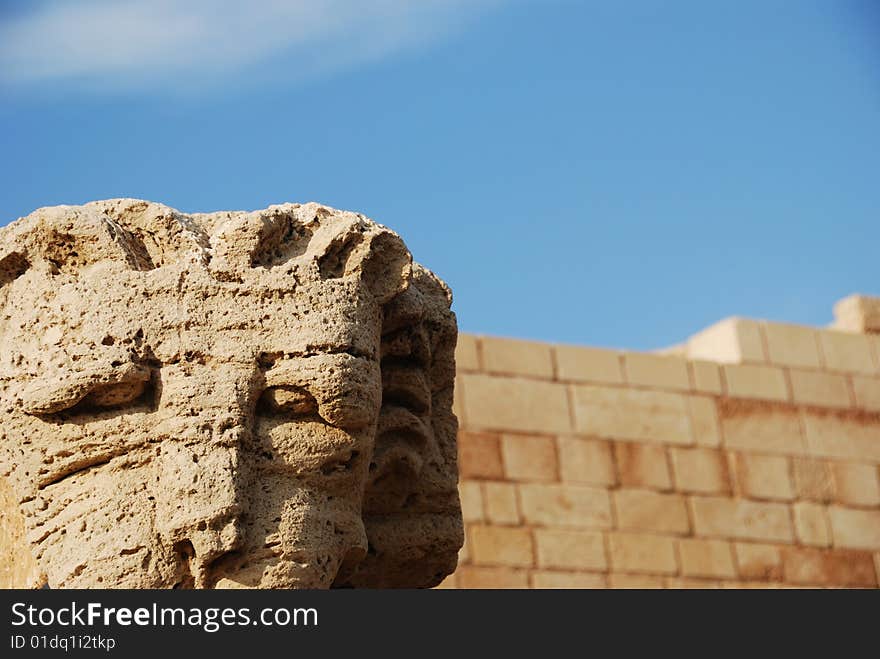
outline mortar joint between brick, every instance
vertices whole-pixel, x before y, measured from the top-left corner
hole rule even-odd
[[[596,440],[599,441],[603,441],[608,448],[609,458],[613,473],[613,483],[607,488],[611,493],[622,488],[622,473],[619,465],[616,446],[618,442],[615,440],[606,439]],[[612,516],[612,526],[616,521]],[[610,498],[614,498],[610,494]]]
[[[518,484],[512,485],[514,492],[514,498],[518,519],[524,522],[525,518],[520,489],[520,485]],[[529,530],[532,537],[533,546],[533,550],[537,552],[537,544],[533,527],[529,526]],[[538,560],[536,556],[534,560]]]
[[[628,371],[626,365],[625,353],[621,351],[617,356],[620,371],[623,385],[628,385],[630,384]]]
[[[490,520],[488,512],[488,496],[486,490],[486,483],[489,481],[483,480],[478,481],[479,485],[480,493],[483,524],[489,524]]]
[[[795,409],[797,422],[799,431],[800,447],[804,457],[810,457],[816,460],[816,456],[811,455],[808,449],[807,434],[806,422],[804,416],[804,407],[796,407]]]
[[[574,385],[570,384],[565,384],[566,398],[566,403],[567,407],[570,432],[575,433],[577,429],[575,410]],[[558,474],[556,475],[561,479],[561,465],[557,459]]]
[[[681,538],[675,538],[672,540],[673,554],[674,559],[676,566],[676,570],[675,575],[680,577],[683,576],[683,569],[681,557],[681,550],[680,548]]]
[[[693,502],[694,495],[690,494],[683,493],[685,500],[685,506],[688,516],[689,521],[695,521],[695,514],[693,508],[694,505]],[[693,533],[692,537],[696,538],[699,537],[696,531],[696,527],[695,522],[692,526]]]
[[[615,495],[615,491],[609,491],[608,498],[609,502],[610,524],[611,529],[619,529],[618,515],[617,510],[617,496]]]
[[[555,479],[551,482],[558,483],[562,483],[562,463],[559,446],[561,440],[559,435],[552,435],[552,443],[551,443],[554,459]],[[570,416],[574,412],[570,410]]]
[[[542,569],[540,563],[538,553],[538,544],[535,529],[529,525],[528,529],[531,546],[532,560],[532,567],[538,569]],[[532,578],[533,574],[530,571],[529,578],[531,587],[534,587]]]
[[[692,397],[687,397],[684,401],[685,409],[686,411],[685,418],[687,425],[689,441],[687,445],[693,447],[697,446],[697,434],[694,421],[694,406]]]
[[[612,558],[610,534],[612,530],[607,530],[605,531],[600,531],[602,536],[603,545],[604,561],[606,568],[607,574],[611,574],[615,567],[612,563]]]
[[[870,340],[871,335],[867,335],[869,336],[869,351],[873,361],[873,366],[876,373],[880,373],[880,335],[875,335],[878,336],[878,340]]]
[[[821,331],[813,331],[813,335],[814,341],[816,345],[818,358],[820,367],[821,370],[825,371],[829,370],[824,352],[823,343],[821,339]]]
[[[745,578],[742,571],[742,568],[739,562],[739,558],[738,553],[736,550],[736,546],[740,541],[730,541],[730,548],[732,556],[732,564],[734,568],[734,572],[737,579],[742,580]]]
[[[797,485],[795,477],[794,459],[790,456],[785,456],[786,460],[786,469],[789,481],[789,485],[794,497],[790,503],[792,506],[801,499],[797,489]]]
[[[688,497],[682,493],[681,495],[684,499],[684,507],[688,524],[688,533],[683,537],[692,538],[696,538],[696,525],[691,505],[689,504]]]
[[[477,363],[478,371],[482,373],[486,373],[485,359],[484,356],[483,337],[478,335],[479,336],[474,336],[475,348],[477,359]]]
[[[745,494],[743,488],[739,475],[740,457],[742,452],[726,450],[723,452],[724,464],[730,490],[730,497],[735,498],[740,497],[744,498]]]
[[[854,378],[852,374],[845,374],[845,381],[847,388],[850,401],[850,407],[855,409],[859,409],[859,402],[856,393],[855,389]]]
[[[536,588],[535,583],[535,570],[529,570],[527,574],[528,583],[530,589],[534,589]]]
[[[766,332],[766,321],[759,321],[757,325],[759,336],[761,343],[764,363],[771,364],[769,348],[769,341]]]
[[[719,398],[726,398],[730,397],[729,387],[727,381],[726,372],[722,365],[719,365],[718,372],[719,370],[719,378],[721,386],[721,394]]]
[[[787,506],[793,533],[793,546],[803,546],[803,543],[800,537],[799,530],[797,523],[797,517],[795,513],[795,506],[797,502],[790,502]]]
[[[678,491],[678,481],[672,461],[672,447],[662,446],[662,450],[668,479],[670,486],[669,490],[661,490],[666,491],[674,492]]]
[[[791,374],[791,369],[785,366],[782,370],[786,388],[786,394],[788,403],[794,404],[794,392]]]

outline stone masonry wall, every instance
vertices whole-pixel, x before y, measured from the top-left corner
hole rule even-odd
[[[853,300],[838,304],[838,330],[738,319],[724,320],[665,354],[627,352],[467,335],[460,336],[457,357],[456,411],[459,416],[460,491],[467,537],[457,569],[441,586],[464,588],[790,587],[797,586],[877,587],[880,576],[880,352],[880,328],[852,320]],[[862,307],[878,310],[877,300]]]

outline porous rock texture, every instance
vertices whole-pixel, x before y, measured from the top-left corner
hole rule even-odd
[[[128,198],[40,209],[0,230],[0,586],[18,587],[216,588],[430,587],[454,570],[463,535],[457,490],[456,419],[452,412],[456,327],[448,286],[415,262],[397,234],[363,216],[312,203],[275,205],[261,211],[185,214],[159,204]]]

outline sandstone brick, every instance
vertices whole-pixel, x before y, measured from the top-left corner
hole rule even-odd
[[[514,485],[509,483],[485,482],[483,486],[483,492],[485,503],[485,513],[489,522],[500,525],[515,525],[521,522],[518,508],[516,490]]]
[[[740,453],[735,456],[735,470],[740,491],[750,498],[780,500],[791,500],[795,498],[795,494],[791,477],[791,468],[789,458],[784,456],[762,455]]]
[[[860,409],[876,412],[880,412],[880,378],[874,378],[858,376],[852,376],[852,383],[853,389],[856,400],[856,406]]]
[[[805,586],[798,586],[773,582],[751,581],[753,582],[725,581],[721,585],[721,589],[726,589],[739,590],[743,589],[752,590],[759,590],[800,589],[798,588],[809,589]]]
[[[717,449],[698,448],[688,449],[672,448],[671,456],[676,489],[684,492],[703,493],[721,493],[730,491],[730,487],[726,465],[723,454]]]
[[[618,528],[632,530],[679,534],[689,533],[690,527],[684,497],[677,494],[665,494],[647,490],[622,489],[614,492],[613,496]]]
[[[835,500],[835,485],[830,463],[821,459],[796,457],[792,459],[793,467],[793,474],[796,492],[799,498],[826,503]]]
[[[492,565],[518,567],[532,565],[534,558],[531,535],[527,529],[522,528],[500,527],[476,525],[470,527],[470,551],[474,564],[481,565]]]
[[[836,550],[825,550],[793,547],[783,550],[784,575],[787,582],[804,585],[825,586],[872,587],[878,585],[871,554],[867,552]]]
[[[803,413],[807,449],[811,455],[837,458],[880,462],[880,417],[854,413],[850,414],[817,413],[808,411]]]
[[[550,346],[543,343],[513,339],[493,337],[482,337],[482,355],[484,369],[489,373],[512,375],[523,375],[551,379],[553,378],[553,364]]]
[[[727,318],[689,338],[687,345],[687,353],[690,358],[727,363],[762,362],[766,360],[758,323],[752,320],[737,318]]]
[[[875,506],[880,505],[880,480],[877,466],[873,465],[853,463],[832,463],[830,467],[834,478],[836,501],[840,503],[857,506]]]
[[[473,335],[460,333],[456,344],[455,357],[457,371],[476,371],[480,370],[480,366],[477,337]]]
[[[664,581],[662,577],[643,574],[631,574],[615,573],[608,576],[609,587],[613,589],[636,589],[640,590],[649,589],[660,589],[664,588]]]
[[[484,519],[482,496],[479,482],[461,480],[458,487],[463,519],[465,522],[480,521]]]
[[[788,542],[793,542],[793,532],[788,506],[780,503],[771,503],[736,500],[719,497],[696,496],[691,499],[694,526],[697,536]]]
[[[614,485],[617,481],[610,445],[607,441],[564,436],[558,438],[558,452],[560,464],[560,474],[563,482],[598,485]]]
[[[582,570],[603,570],[607,567],[604,540],[601,532],[594,532],[575,530],[535,529],[535,539],[537,554],[537,563],[539,567]]]
[[[689,398],[692,430],[696,445],[715,447],[720,446],[721,440],[720,429],[715,399],[703,396],[693,396]]]
[[[503,469],[500,451],[500,441],[498,435],[486,433],[476,433],[461,431],[458,436],[459,470],[462,478],[482,478],[499,479],[503,478]]]
[[[719,395],[723,392],[722,385],[720,368],[716,363],[699,360],[690,361],[690,367],[692,375],[692,380],[693,388],[696,392]]]
[[[624,383],[619,352],[611,350],[565,345],[555,345],[557,376],[562,381],[619,384]]]
[[[813,405],[824,407],[847,408],[851,406],[849,387],[846,379],[843,375],[794,369],[789,372],[791,382],[793,399],[796,404]]]
[[[665,578],[665,587],[668,589],[682,590],[683,589],[696,589],[700,590],[709,589],[716,589],[721,587],[721,582],[715,580],[700,578],[670,578]]]
[[[806,327],[788,324],[767,322],[762,324],[761,328],[764,333],[770,362],[784,366],[814,368],[822,368],[818,347],[818,338],[816,330]]]
[[[880,550],[880,510],[863,510],[832,506],[828,510],[831,523],[834,546],[852,549]]]
[[[523,432],[545,432],[549,433],[566,432],[570,431],[570,419],[567,394],[563,384],[508,377],[495,377],[486,375],[465,373],[461,376],[465,392],[464,408],[468,424],[474,428],[509,430]]]
[[[783,369],[774,366],[753,364],[744,364],[740,365],[725,365],[722,369],[727,395],[737,398],[741,398],[785,402],[789,400],[788,387]]]
[[[458,587],[456,581],[457,579],[455,574],[450,574],[439,584],[434,588],[439,590],[442,589],[454,589]]]
[[[501,435],[501,451],[505,474],[509,479],[527,481],[557,481],[557,460],[555,443],[553,437],[543,436],[519,435]]]
[[[548,571],[540,570],[532,573],[532,587],[536,589],[606,589],[606,578],[604,574],[587,573],[568,571]]]
[[[624,369],[629,385],[684,391],[690,391],[690,382],[686,359],[677,356],[642,353],[624,353],[623,357]]]
[[[672,485],[665,447],[658,445],[641,444],[632,442],[614,442],[614,448],[616,461],[620,476],[620,481],[623,486],[650,488],[661,490],[671,489]]]
[[[871,374],[876,372],[872,358],[870,344],[866,335],[853,333],[829,330],[823,330],[818,333],[825,362],[826,368],[832,371]]]
[[[827,547],[831,545],[831,535],[825,507],[819,504],[808,502],[797,502],[793,507],[796,533],[799,541],[804,545],[820,547]]]
[[[717,540],[683,539],[679,541],[679,553],[683,576],[700,577],[734,578],[736,574],[733,558],[732,548],[729,542]]]
[[[605,387],[594,385],[576,385],[572,388],[576,430],[582,433],[606,438],[651,441],[678,444],[693,444],[686,396],[677,393]]]
[[[674,574],[678,571],[673,539],[663,536],[639,533],[615,532],[609,534],[609,541],[611,565],[614,571],[659,574]]]
[[[567,527],[607,528],[611,526],[610,502],[608,492],[604,489],[578,485],[523,484],[519,486],[522,513],[526,523],[546,526]]]
[[[723,401],[719,408],[721,426],[724,445],[729,449],[746,450],[768,453],[777,453],[795,455],[804,455],[805,449],[798,412],[792,409],[773,406],[763,403],[749,401]]]
[[[523,569],[515,569],[500,567],[488,567],[462,566],[456,573],[459,588],[466,589],[525,589],[529,587],[529,580],[528,571]]]
[[[782,579],[782,557],[780,547],[772,545],[736,542],[734,546],[739,576],[744,579],[775,581]]]

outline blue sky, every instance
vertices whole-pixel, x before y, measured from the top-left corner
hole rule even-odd
[[[832,302],[852,292],[880,294],[880,9],[872,0],[609,1],[519,0],[240,1],[99,0],[3,0],[0,8],[0,225],[42,206],[124,196],[161,201],[184,211],[260,208],[274,202],[311,200],[364,213],[401,233],[416,257],[451,284],[462,331],[645,350],[673,344],[724,316],[737,315],[812,324],[830,323]]]

